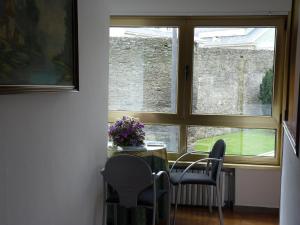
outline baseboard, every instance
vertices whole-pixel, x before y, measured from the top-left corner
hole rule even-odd
[[[279,208],[275,208],[261,207],[245,206],[234,206],[233,209],[234,211],[239,212],[243,212],[260,213],[266,213],[275,214],[279,214]]]

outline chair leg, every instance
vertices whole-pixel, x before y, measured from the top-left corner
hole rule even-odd
[[[114,225],[117,225],[118,223],[118,205],[116,204],[114,204]]]
[[[157,202],[155,201],[153,205],[153,209],[152,220],[152,225],[155,225],[156,219],[156,208]]]
[[[220,188],[217,184],[216,188],[217,198],[218,209],[220,222],[220,225],[224,225],[224,220],[222,210],[222,205],[221,192]]]
[[[213,189],[212,188],[214,187],[207,185],[206,186],[208,199],[209,213],[212,213],[212,199]]]
[[[175,225],[176,214],[177,208],[178,197],[179,185],[176,185],[175,188],[175,203],[173,217],[173,225]]]
[[[166,210],[167,214],[166,219],[166,225],[170,225],[170,221],[171,209],[170,210],[171,206],[171,202],[172,196],[171,198],[172,194],[171,196],[170,186],[168,190],[168,192],[165,196],[166,200],[165,201],[167,205],[166,206]]]
[[[102,225],[106,225],[107,221],[107,207],[106,198],[107,192],[106,194],[107,190],[106,192],[106,185],[104,181],[103,183],[103,203],[102,201],[103,206],[102,204],[103,210],[102,221]]]
[[[107,205],[105,201],[103,203],[103,213],[102,217],[103,221],[102,220],[102,225],[106,225],[107,221],[106,216],[107,218],[106,214],[107,216]]]

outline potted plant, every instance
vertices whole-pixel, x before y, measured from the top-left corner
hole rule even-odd
[[[144,126],[145,125],[138,120],[138,119],[131,117],[127,116],[123,116],[123,118],[119,120],[118,120],[113,124],[109,126],[109,130],[108,131],[109,137],[112,141],[114,146],[119,146],[123,148],[125,150],[141,150],[145,149],[144,147],[145,133],[143,130]]]

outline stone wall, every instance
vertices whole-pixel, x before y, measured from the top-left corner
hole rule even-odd
[[[109,90],[109,109],[113,110],[128,109],[126,110],[137,111],[170,112],[172,109],[171,102],[172,60],[172,54],[171,39],[153,38],[149,39],[143,38],[110,38],[110,67]]]
[[[260,115],[264,114],[264,106],[262,106],[258,97],[259,93],[259,88],[266,71],[273,67],[273,51],[263,50],[237,49],[205,48],[195,48],[194,55],[195,55],[194,70],[194,74],[198,74],[194,78],[193,83],[194,94],[198,98],[193,98],[194,102],[193,110],[197,113],[238,114],[249,114]]]
[[[238,114],[265,115],[271,113],[269,105],[262,105],[258,98],[259,92],[259,88],[266,71],[273,67],[273,58],[274,52],[269,50],[234,49],[232,48],[203,48],[199,47],[195,43],[194,56],[194,68],[193,91],[193,106],[192,108],[194,113]],[[176,94],[172,95],[171,90],[177,87],[177,71],[172,70],[172,39],[168,38],[123,38],[114,37],[110,39],[109,94],[109,110],[116,110],[142,111],[155,112],[176,112]],[[203,132],[203,129],[190,128],[190,141],[192,142],[202,137],[206,137],[209,132]],[[222,130],[222,132],[231,132],[231,128]],[[214,128],[213,136],[220,133]]]

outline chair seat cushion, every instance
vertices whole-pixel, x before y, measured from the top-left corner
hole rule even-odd
[[[152,188],[150,189],[146,189],[148,190],[144,191],[139,195],[138,200],[138,204],[141,205],[153,205],[153,190]],[[163,190],[157,190],[156,194],[157,196],[156,195],[156,200],[160,199],[163,195],[167,193],[167,191]]]
[[[152,206],[153,204],[153,189],[151,188],[147,188],[146,190],[141,192],[138,197],[138,205],[147,205]],[[106,201],[108,203],[119,203],[119,199],[118,195],[116,191],[114,191],[108,194],[108,196],[109,196]],[[156,194],[156,198],[157,200],[161,198],[163,195],[167,193],[167,191],[165,190],[157,190]]]
[[[189,172],[185,173],[181,180],[180,184],[201,184],[212,185],[216,185],[216,182],[209,176],[205,174],[201,173],[192,173]],[[182,174],[182,172],[173,172],[171,173],[170,174],[170,180],[173,185],[177,185],[179,184],[179,180]]]

